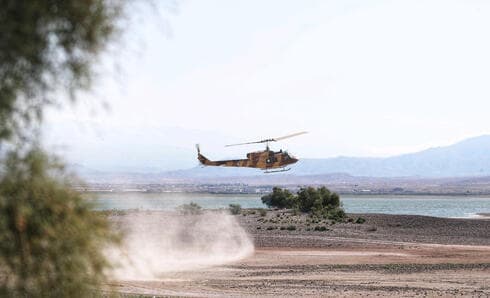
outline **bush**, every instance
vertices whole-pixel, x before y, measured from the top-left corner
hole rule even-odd
[[[267,210],[263,208],[259,209],[259,212],[260,216],[265,217],[267,214]]]
[[[297,194],[297,200],[300,211],[305,212],[311,212],[315,214],[319,215],[331,209],[335,209],[340,207],[340,199],[338,194],[330,192],[327,188],[323,187],[316,189],[311,187],[300,189]]]
[[[282,189],[278,187],[274,187],[272,193],[261,197],[262,202],[270,208],[273,207],[282,209],[285,208],[291,208],[296,205],[295,204],[295,196],[290,192],[286,189]]]
[[[202,207],[196,203],[194,202],[190,202],[192,203],[180,205],[177,209],[181,214],[186,215],[198,215],[202,213]]]
[[[324,187],[316,188],[312,187],[302,188],[298,191],[296,195],[291,194],[288,190],[274,187],[272,193],[269,194],[262,197],[262,202],[269,207],[282,208],[287,208],[292,209],[292,214],[296,215],[300,212],[309,213],[318,218],[326,218],[341,222],[346,216],[344,210],[342,209],[339,195],[333,192]]]
[[[365,223],[366,220],[364,218],[360,217],[359,216],[355,222],[357,224],[361,224]]]
[[[333,209],[328,211],[327,216],[327,218],[336,221],[341,221],[346,217],[345,212],[343,209],[338,207],[338,208]]]
[[[110,266],[103,253],[103,248],[118,242],[120,237],[113,233],[106,216],[102,213],[93,211],[92,205],[77,192],[72,189],[65,176],[63,169],[50,160],[43,152],[35,149],[22,158],[12,153],[7,159],[0,178],[0,262],[2,274],[0,281],[0,297],[94,297],[93,290],[99,288],[105,278],[105,272]]]
[[[287,228],[288,231],[291,231],[296,230],[296,226],[292,225],[289,225]]]
[[[313,229],[316,231],[326,231],[328,230],[327,227],[323,226],[317,226]]]

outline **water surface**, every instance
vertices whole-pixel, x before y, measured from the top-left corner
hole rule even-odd
[[[369,196],[360,196],[344,195],[340,198],[347,213],[377,213],[423,215],[442,217],[474,217],[478,213],[490,213],[490,197],[452,196],[395,196],[391,195]],[[265,208],[260,199],[260,195],[250,194],[210,194],[188,193],[128,193],[100,193],[87,195],[89,199],[95,201],[100,210],[114,209],[119,210],[135,209],[144,210],[172,210],[180,205],[195,202],[207,209],[227,208],[229,204],[239,204],[244,208]]]

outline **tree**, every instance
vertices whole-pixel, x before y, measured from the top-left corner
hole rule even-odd
[[[93,72],[92,67],[99,53],[107,46],[117,29],[117,20],[122,14],[123,2],[106,0],[27,0],[23,1],[13,0],[2,0],[0,14],[0,140],[26,133],[25,128],[42,117],[43,108],[48,104],[56,102],[54,92],[65,92],[74,100],[78,89],[89,89]]]
[[[278,187],[274,187],[272,193],[262,196],[261,201],[269,207],[286,208],[293,208],[296,204],[294,195],[286,189],[282,189]]]
[[[341,207],[339,194],[332,192],[325,187],[316,188],[310,187],[302,188],[294,195],[287,190],[278,187],[274,187],[272,193],[263,196],[261,201],[269,207],[286,208],[296,208],[303,213],[307,213],[335,220],[341,220],[345,218],[345,212]]]
[[[322,209],[323,205],[322,199],[320,195],[316,189],[312,187],[308,187],[306,188],[302,188],[297,192],[299,208],[302,212],[308,212],[312,210],[313,209]]]
[[[4,274],[0,289],[0,296],[43,297],[86,297],[94,295],[93,290],[97,288],[104,279],[103,270],[110,267],[102,252],[107,244],[119,242],[118,236],[112,232],[105,217],[92,211],[92,206],[75,191],[71,189],[68,182],[62,178],[63,169],[50,159],[41,150],[35,150],[22,157],[14,153],[10,154],[6,162],[6,173],[0,181],[0,265]]]
[[[114,38],[126,2],[107,0],[0,0],[0,151],[2,157],[0,164],[0,295],[12,297],[92,297],[105,277],[104,272],[110,267],[102,252],[103,248],[115,242],[117,238],[111,231],[108,220],[93,212],[91,206],[72,190],[62,167],[56,166],[50,157],[38,147],[35,129],[42,119],[43,111],[47,105],[60,102],[59,96],[75,100],[78,91],[90,88],[94,65],[99,55]]]

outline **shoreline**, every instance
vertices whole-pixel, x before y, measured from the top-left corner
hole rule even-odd
[[[490,213],[477,213],[474,215],[476,215],[478,219],[490,219]]]
[[[400,193],[396,192],[392,193],[388,192],[370,192],[366,193],[362,192],[337,192],[340,196],[359,197],[379,196],[384,197],[408,197],[412,196],[419,197],[463,197],[490,198],[490,192],[472,193],[460,192],[462,193],[454,192],[420,192]],[[198,191],[154,191],[136,190],[133,189],[129,190],[96,190],[92,191],[88,190],[77,190],[84,195],[95,194],[192,194],[196,195],[200,194],[207,195],[232,195],[255,196],[253,195],[262,196],[271,192],[269,191],[257,193],[253,192],[220,192]]]

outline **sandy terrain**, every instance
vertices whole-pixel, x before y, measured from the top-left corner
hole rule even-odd
[[[345,223],[332,225],[330,221],[311,224],[305,216],[286,216],[277,211],[269,212],[265,218],[257,214],[240,215],[233,217],[247,231],[255,245],[255,251],[244,258],[219,265],[208,266],[182,271],[163,271],[153,278],[145,280],[115,280],[111,285],[121,293],[133,293],[161,296],[233,297],[254,296],[402,296],[490,296],[490,219],[444,219],[416,216],[378,215],[349,215],[355,219],[360,216],[366,219],[365,224]],[[154,218],[158,223],[170,215],[159,212],[144,213],[146,218]],[[326,231],[314,231],[315,226],[326,226]],[[296,230],[279,229],[295,224]]]

